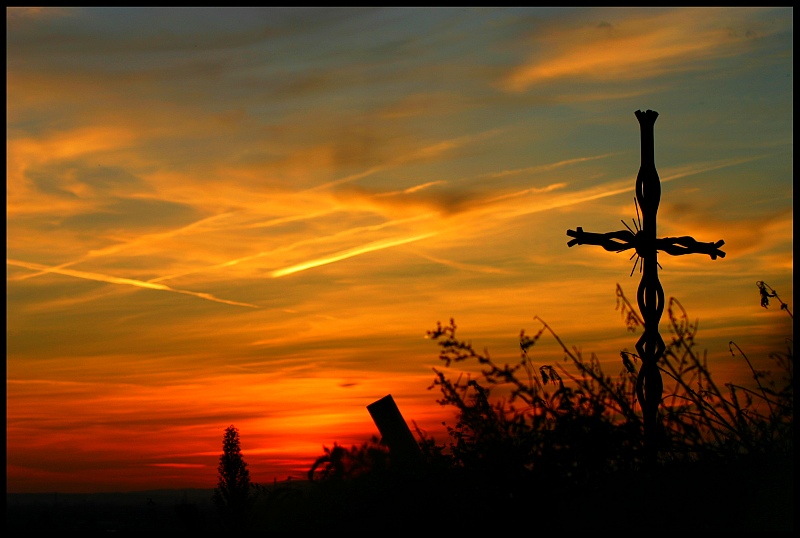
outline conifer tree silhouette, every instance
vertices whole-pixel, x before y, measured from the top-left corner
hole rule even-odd
[[[224,524],[231,528],[241,528],[245,523],[248,515],[250,502],[250,482],[249,471],[240,450],[239,430],[232,425],[225,429],[223,444],[223,453],[220,457],[218,469],[218,485],[213,494],[213,500],[218,509]]]

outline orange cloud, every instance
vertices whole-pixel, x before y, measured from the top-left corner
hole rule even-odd
[[[87,127],[47,134],[34,138],[27,137],[16,138],[10,133],[7,145],[7,214],[11,216],[37,214],[76,214],[97,207],[97,201],[86,195],[87,186],[66,174],[59,188],[65,193],[69,193],[72,197],[46,195],[32,185],[26,174],[34,167],[57,161],[73,159],[115,151],[129,147],[139,137],[129,128],[100,126],[98,127]]]
[[[319,185],[309,190],[316,190],[325,189],[367,177],[381,171],[412,162],[432,160],[455,149],[477,142],[496,135],[502,131],[498,129],[493,129],[484,132],[443,140],[411,149],[397,157],[387,160],[385,164],[373,167],[361,172]]]
[[[580,78],[596,80],[621,81],[651,78],[670,72],[697,69],[700,61],[732,55],[742,50],[745,38],[735,35],[728,26],[728,22],[717,17],[714,10],[682,9],[632,16],[612,25],[607,23],[593,26],[554,30],[536,39],[537,45],[546,51],[513,70],[500,81],[500,86],[508,92],[522,92],[540,83],[567,78]]]

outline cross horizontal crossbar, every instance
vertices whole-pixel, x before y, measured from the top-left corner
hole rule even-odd
[[[586,244],[600,246],[610,252],[621,252],[633,248],[641,255],[647,251],[646,237],[640,232],[635,234],[628,230],[621,230],[613,232],[601,233],[586,232],[579,226],[576,230],[568,230],[567,235],[574,238],[567,243],[569,247]],[[699,242],[689,236],[672,237],[656,238],[654,243],[655,249],[663,251],[670,255],[707,254],[714,260],[718,257],[724,258],[726,254],[719,248],[725,244],[723,240],[712,242]]]

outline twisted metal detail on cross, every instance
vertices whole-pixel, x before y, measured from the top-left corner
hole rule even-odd
[[[725,257],[725,253],[719,249],[725,241],[702,243],[689,236],[656,238],[656,218],[661,196],[661,186],[654,159],[654,125],[659,113],[651,110],[643,111],[637,110],[635,114],[640,124],[641,138],[641,162],[635,185],[635,205],[641,208],[641,221],[635,233],[623,220],[626,230],[604,233],[585,232],[580,226],[575,230],[567,230],[567,235],[573,238],[567,243],[569,247],[586,244],[601,246],[607,251],[618,252],[635,249],[631,259],[638,254],[631,275],[639,262],[642,276],[637,293],[637,302],[644,321],[644,331],[635,346],[642,362],[636,385],[636,393],[641,405],[644,420],[645,454],[651,461],[657,454],[656,436],[658,407],[661,401],[663,385],[658,363],[666,347],[658,328],[664,307],[664,293],[658,275],[659,264],[657,257],[659,250],[671,255],[706,254],[713,259]]]

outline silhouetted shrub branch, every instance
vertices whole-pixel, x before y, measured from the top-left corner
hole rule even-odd
[[[357,477],[368,472],[374,472],[387,469],[389,465],[389,453],[387,447],[381,443],[377,437],[373,436],[371,440],[358,447],[354,445],[349,449],[335,443],[332,448],[323,447],[324,454],[317,458],[308,472],[308,479],[312,481],[317,480],[340,481]]]
[[[545,320],[534,318],[541,326],[533,333],[519,332],[519,358],[503,363],[459,337],[455,321],[440,323],[426,335],[437,343],[443,368],[434,368],[433,388],[439,389],[438,404],[455,409],[455,423],[444,423],[448,436],[441,444],[414,425],[426,463],[421,474],[392,473],[391,455],[377,439],[348,449],[335,444],[313,463],[308,478],[316,482],[313,493],[327,496],[325,517],[351,522],[356,512],[368,526],[388,518],[394,521],[406,513],[470,513],[488,530],[517,510],[535,507],[542,519],[536,522],[540,530],[589,529],[615,509],[620,499],[633,508],[620,518],[620,529],[634,530],[649,529],[664,519],[654,513],[666,504],[682,499],[699,504],[680,515],[707,529],[723,527],[741,530],[737,520],[763,530],[765,524],[759,512],[769,501],[781,507],[778,519],[771,516],[767,525],[782,529],[791,518],[791,468],[793,460],[793,343],[790,339],[785,352],[769,354],[782,377],[755,369],[746,354],[733,342],[728,346],[732,355],[745,361],[754,377],[755,387],[715,383],[708,366],[707,354],[696,350],[697,321],[691,322],[683,306],[673,297],[666,308],[670,336],[659,365],[665,383],[658,414],[659,438],[658,467],[644,465],[643,422],[635,388],[641,358],[625,350],[620,352],[621,368],[616,377],[605,374],[596,355],[584,356],[578,348],[567,346]],[[627,329],[636,332],[644,325],[618,285],[615,298]],[[534,360],[534,353],[545,337],[555,343],[561,359]],[[727,493],[736,486],[753,492],[732,511]],[[716,502],[713,524],[702,509]],[[441,529],[452,530],[443,519]]]
[[[622,371],[615,379],[604,373],[594,353],[587,360],[577,348],[568,348],[554,330],[540,318],[533,318],[543,325],[533,336],[520,332],[520,360],[513,364],[497,364],[486,349],[478,353],[469,341],[457,339],[455,320],[426,333],[440,345],[439,357],[446,366],[470,360],[482,367],[477,378],[461,373],[453,381],[444,372],[434,368],[435,378],[430,388],[438,387],[442,395],[437,403],[457,408],[457,424],[447,427],[451,442],[447,448],[454,467],[488,470],[501,474],[533,472],[550,474],[560,469],[570,478],[639,466],[643,434],[641,412],[635,392],[638,355],[622,350]],[[769,355],[784,374],[783,380],[774,380],[769,372],[756,371],[743,351],[731,341],[730,352],[737,351],[750,367],[757,385],[757,391],[729,383],[720,388],[713,379],[707,363],[707,354],[695,351],[698,322],[691,323],[684,307],[672,297],[667,308],[671,338],[659,363],[666,384],[659,412],[661,463],[768,454],[792,455],[793,359],[791,342],[786,352]],[[545,333],[552,337],[576,373],[561,364],[535,364],[529,355]],[[629,330],[635,331],[644,325],[618,285],[617,305]],[[762,282],[762,306],[766,289],[772,298],[778,295]],[[788,304],[781,307],[791,316]],[[591,455],[583,448],[591,445]]]
[[[761,297],[761,306],[765,308],[769,308],[769,298],[776,298],[780,304],[781,309],[786,311],[793,320],[793,315],[788,306],[778,295],[774,289],[763,281],[757,281],[756,284],[759,289]]]

